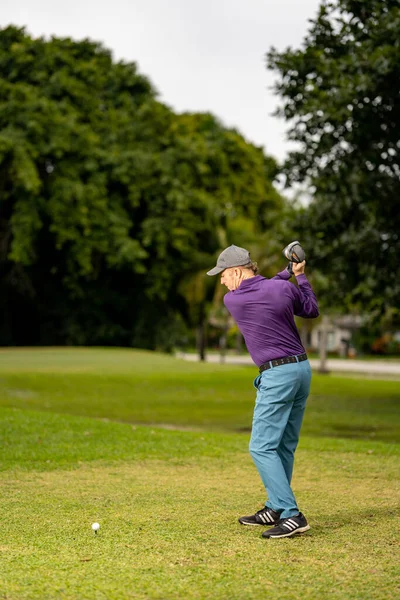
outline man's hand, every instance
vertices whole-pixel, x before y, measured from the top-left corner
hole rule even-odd
[[[292,266],[293,272],[296,277],[301,274],[303,274],[305,271],[305,267],[306,261],[302,261],[301,263],[294,263],[293,261]]]

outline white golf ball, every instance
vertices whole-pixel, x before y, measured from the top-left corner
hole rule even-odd
[[[92,524],[92,528],[96,533],[100,528],[100,524],[96,522]]]

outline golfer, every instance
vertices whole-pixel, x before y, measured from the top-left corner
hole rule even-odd
[[[286,269],[270,280],[258,275],[257,264],[251,261],[249,251],[232,244],[219,255],[216,266],[207,273],[211,276],[221,274],[221,282],[229,291],[224,298],[225,305],[235,320],[245,340],[247,348],[260,373],[253,382],[257,392],[250,445],[250,452],[267,492],[267,501],[264,507],[253,515],[239,518],[239,522],[244,525],[272,526],[261,535],[267,538],[287,537],[307,531],[310,527],[305,517],[299,510],[291,486],[294,458],[311,381],[311,369],[294,320],[294,315],[306,318],[314,318],[319,315],[316,297],[304,273],[305,261],[298,264],[292,263],[293,272],[297,279],[298,287],[290,282],[291,273]]]

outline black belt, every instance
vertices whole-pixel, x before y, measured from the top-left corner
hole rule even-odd
[[[281,366],[281,365],[293,363],[300,362],[307,360],[308,358],[306,353],[302,353],[304,354],[293,356],[284,357],[268,361],[259,367],[259,371],[260,373],[273,367]]]

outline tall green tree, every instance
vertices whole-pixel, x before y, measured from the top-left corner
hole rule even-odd
[[[312,251],[312,262],[325,276],[324,287],[331,306],[356,307],[361,311],[379,315],[393,311],[400,302],[400,283],[396,277],[400,247],[400,212],[397,205],[400,192],[399,137],[400,121],[400,3],[396,0],[327,0],[322,2],[317,16],[313,21],[301,48],[279,52],[273,48],[268,54],[268,67],[278,75],[276,91],[283,102],[276,113],[288,121],[290,139],[297,142],[297,150],[290,154],[285,166],[288,183],[307,181],[315,196],[307,209],[299,211],[296,224],[299,234]]]
[[[179,281],[209,265],[220,246],[220,233],[232,217],[259,218],[266,226],[280,201],[271,183],[275,163],[233,130],[226,129],[211,115],[177,115],[159,101],[149,80],[139,73],[135,63],[114,62],[109,51],[96,42],[65,39],[33,39],[22,29],[10,26],[0,31],[0,307],[1,311],[0,344],[111,344],[169,348],[191,322],[189,298],[180,292]]]
[[[206,274],[223,248],[232,243],[247,245],[259,243],[263,231],[268,230],[270,235],[285,204],[271,182],[277,174],[277,165],[273,159],[265,156],[262,150],[246,142],[237,131],[225,129],[211,114],[184,114],[178,118],[175,132],[184,143],[181,155],[175,155],[181,144],[171,143],[171,150],[174,154],[173,164],[184,171],[176,178],[184,185],[189,186],[184,195],[190,198],[195,193],[210,206],[212,219],[207,228],[209,240],[204,239],[197,257],[191,264],[183,275],[178,291],[185,301],[185,320],[196,329],[200,356],[204,358],[207,336],[206,332],[210,307],[214,301],[219,283],[217,278],[209,278]],[[216,239],[216,252],[210,253],[209,239]],[[200,206],[198,198],[194,205]],[[191,206],[191,215],[195,209]],[[204,252],[209,247],[209,253]]]

